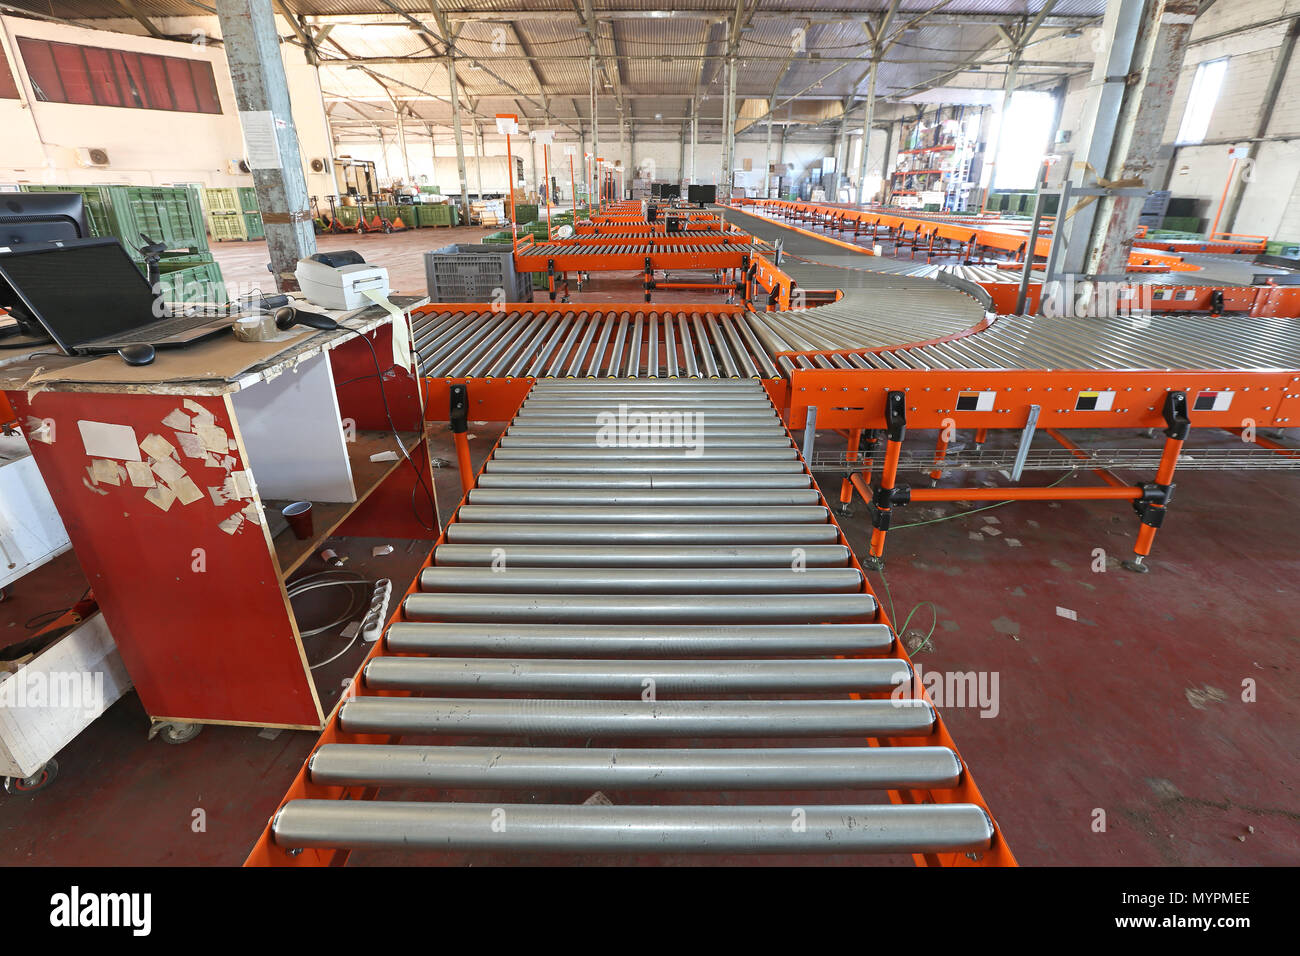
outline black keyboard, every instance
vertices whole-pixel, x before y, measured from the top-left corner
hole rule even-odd
[[[152,344],[165,340],[198,327],[214,324],[220,317],[208,315],[180,316],[164,319],[120,336],[97,340],[91,345],[113,347],[144,342]]]

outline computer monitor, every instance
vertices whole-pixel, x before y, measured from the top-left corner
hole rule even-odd
[[[117,239],[95,238],[56,244],[37,243],[20,246],[0,255],[0,284],[68,355],[81,345],[111,335],[124,333],[162,318],[161,302]]]
[[[660,198],[667,200],[672,200],[680,198],[680,184],[675,184],[665,183],[661,185]]]
[[[716,202],[716,185],[695,185],[693,184],[688,186],[687,198],[690,203],[702,205]]]
[[[90,237],[82,194],[74,192],[0,192],[0,249],[38,242],[84,239]]]

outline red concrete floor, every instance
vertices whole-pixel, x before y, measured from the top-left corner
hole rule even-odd
[[[888,539],[886,573],[870,577],[886,608],[892,595],[899,624],[919,601],[935,602],[938,622],[929,641],[930,610],[918,609],[904,637],[924,671],[998,673],[997,717],[982,718],[977,707],[940,706],[956,742],[1020,862],[1029,865],[1279,865],[1300,860],[1300,801],[1294,755],[1300,751],[1300,634],[1297,630],[1300,516],[1292,507],[1296,477],[1286,472],[1187,472],[1180,474],[1177,499],[1156,541],[1151,574],[1138,576],[1115,566],[1130,550],[1137,521],[1127,505],[1105,502],[1017,503],[957,518],[968,506],[906,507]],[[270,739],[249,728],[210,727],[181,747],[145,740],[147,721],[138,699],[130,694],[59,755],[60,775],[48,789],[32,795],[0,795],[0,864],[237,864],[243,859],[315,740],[308,732],[282,732]],[[11,602],[0,603],[0,633],[12,634],[30,615],[76,598],[85,587],[69,555],[17,584]],[[460,495],[455,471],[436,471],[441,513],[448,515]],[[868,536],[865,509],[860,502],[842,525],[861,554]],[[470,430],[476,460],[487,454],[500,427],[476,423]],[[318,682],[332,702],[360,650]],[[428,861],[428,856],[356,854],[357,865]],[[537,859],[461,855],[454,861],[475,864],[541,862]],[[340,542],[361,569],[369,559],[369,540]],[[827,496],[838,501],[839,478],[822,475]],[[1257,703],[1242,701],[1242,681],[1257,685]],[[192,828],[196,808],[206,811],[206,833]],[[943,482],[979,484],[993,476],[978,474]],[[1107,571],[1093,571],[1097,548],[1106,551]],[[453,458],[441,437],[435,437],[434,455]],[[1093,832],[1098,810],[1105,812],[1106,832]],[[929,448],[933,437],[920,432],[908,439]],[[839,438],[822,434],[818,448],[832,448]],[[404,566],[422,553],[397,550]],[[1046,473],[1026,480],[1045,484],[1059,476]],[[1093,482],[1085,473],[1063,484]]]

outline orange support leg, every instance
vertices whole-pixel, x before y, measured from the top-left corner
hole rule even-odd
[[[853,485],[851,481],[851,475],[857,465],[862,429],[851,429],[848,435],[848,453],[846,461],[846,475],[842,480],[840,493],[841,513],[845,515],[849,514],[853,493]]]
[[[1180,452],[1190,429],[1186,394],[1180,390],[1167,393],[1163,413],[1168,426],[1165,430],[1166,440],[1154,483],[1140,486],[1144,496],[1135,502],[1135,509],[1141,521],[1132,559],[1122,562],[1124,569],[1141,573],[1150,571],[1144,560],[1149,555],[1156,531],[1162,524],[1173,489],[1172,481]]]
[[[891,498],[889,494],[895,487],[902,442],[906,431],[906,394],[900,391],[889,391],[886,396],[885,417],[887,425],[887,439],[885,459],[882,468],[879,500],[873,503],[872,521],[873,527],[869,554],[864,564],[876,570],[884,568],[883,549],[892,514]]]

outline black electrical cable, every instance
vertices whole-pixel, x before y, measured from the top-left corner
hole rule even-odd
[[[411,496],[412,511],[418,523],[428,532],[437,532],[437,504],[432,492],[425,482],[419,467],[407,451],[392,416],[377,355],[373,345],[365,334],[340,324],[340,328],[357,336],[366,344],[371,354],[375,370],[374,377],[377,383],[388,423],[403,456],[413,469],[417,483],[428,499],[433,513],[433,525],[426,524],[421,516],[415,503],[415,486],[412,487]]]

